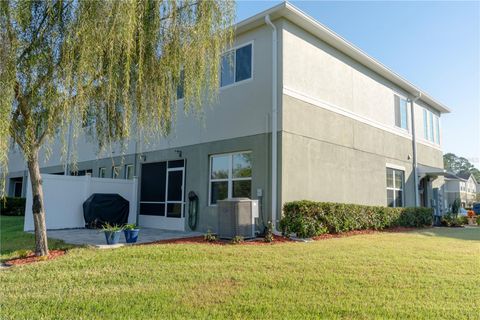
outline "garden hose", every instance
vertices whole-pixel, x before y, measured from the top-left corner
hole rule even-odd
[[[197,226],[198,218],[198,196],[192,191],[190,191],[188,195],[189,199],[189,212],[188,223],[191,230],[195,230]]]

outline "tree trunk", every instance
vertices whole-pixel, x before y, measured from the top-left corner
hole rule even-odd
[[[31,182],[33,202],[32,207],[34,225],[35,241],[35,256],[47,256],[49,252],[48,251],[47,236],[45,218],[45,213],[43,203],[43,190],[38,158],[38,150],[32,151],[33,154],[27,162]]]

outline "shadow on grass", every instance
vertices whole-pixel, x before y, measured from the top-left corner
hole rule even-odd
[[[25,251],[34,251],[35,247],[35,239],[34,234],[25,232],[23,230],[24,216],[0,216],[0,261],[3,261],[15,258],[20,255],[25,254]],[[48,245],[50,250],[59,249],[69,249],[75,247],[74,245],[68,244],[61,240],[48,238]]]
[[[456,239],[470,241],[480,241],[480,226],[467,226],[463,227],[435,227],[423,230],[417,231],[415,232],[424,236],[437,237],[453,238]]]

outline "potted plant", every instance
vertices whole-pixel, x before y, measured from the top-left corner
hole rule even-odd
[[[124,235],[125,235],[126,243],[136,243],[138,238],[139,230],[138,226],[137,226],[134,224],[127,224],[123,227]]]
[[[122,230],[122,227],[115,225],[111,225],[107,223],[102,227],[102,229],[105,235],[107,244],[109,245],[113,245],[118,243],[120,239],[120,235]]]

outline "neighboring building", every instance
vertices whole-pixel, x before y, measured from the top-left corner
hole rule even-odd
[[[448,207],[450,207],[456,199],[460,199],[461,206],[464,208],[471,208],[476,201],[477,192],[480,192],[477,189],[478,184],[475,178],[472,174],[468,173],[461,173],[456,175],[456,177],[445,177],[445,188],[446,198],[448,203]]]
[[[131,142],[124,159],[114,154],[100,157],[95,154],[95,145],[79,140],[78,170],[91,170],[93,175],[109,178],[139,177],[139,225],[159,228],[188,230],[188,192],[195,191],[199,200],[199,222],[197,230],[217,229],[216,201],[228,197],[248,197],[259,200],[261,207],[260,229],[269,219],[278,224],[283,202],[302,199],[372,205],[407,206],[436,206],[442,204],[443,167],[440,117],[449,109],[291,5],[283,3],[237,24],[235,45],[222,59],[221,87],[217,105],[205,108],[201,121],[179,112],[174,131],[166,138],[161,138],[146,145],[140,142]],[[41,166],[44,173],[62,172],[64,168],[59,161],[59,150],[54,148],[52,157]],[[11,157],[10,180],[24,176],[24,162],[17,152]],[[233,67],[228,66],[229,57],[233,57]]]

